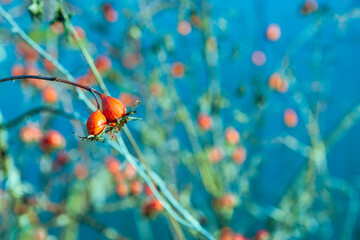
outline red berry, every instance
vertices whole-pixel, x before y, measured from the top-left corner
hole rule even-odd
[[[212,119],[210,115],[206,113],[199,113],[197,120],[199,127],[203,130],[207,131],[211,129],[212,127]]]
[[[50,151],[56,149],[62,148],[66,145],[66,141],[62,134],[59,132],[55,130],[52,130],[48,131],[42,140],[41,144],[41,148],[45,151]]]
[[[58,94],[56,90],[52,86],[48,86],[44,88],[42,92],[42,98],[44,102],[49,103],[56,103],[58,100]]]
[[[102,101],[103,114],[104,114],[106,118],[108,123],[116,123],[117,121],[117,119],[119,119],[126,115],[126,108],[124,104],[118,99],[102,94],[100,97]]]
[[[103,113],[98,109],[96,111],[91,114],[90,115],[87,121],[86,127],[89,135],[94,135],[94,136],[98,135],[103,131],[107,124],[107,120]]]
[[[257,232],[255,235],[254,240],[268,240],[270,239],[270,235],[268,231],[263,229],[262,229],[258,231]]]
[[[286,109],[284,113],[284,121],[287,127],[292,128],[296,126],[298,122],[298,117],[296,113],[293,109],[289,108],[290,109]]]

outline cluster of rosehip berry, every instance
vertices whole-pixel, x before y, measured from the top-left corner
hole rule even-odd
[[[86,126],[89,136],[85,137],[80,137],[84,140],[99,141],[104,141],[103,135],[110,132],[112,134],[119,132],[129,121],[141,119],[139,118],[129,116],[135,114],[135,108],[141,103],[137,100],[129,112],[128,113],[124,104],[118,99],[102,94],[100,96],[102,103],[102,112],[99,108],[89,116],[87,122]]]

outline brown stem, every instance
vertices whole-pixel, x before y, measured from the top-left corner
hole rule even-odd
[[[94,89],[88,86],[83,85],[78,83],[72,82],[54,77],[49,77],[33,75],[20,75],[18,76],[13,76],[5,78],[0,79],[0,84],[1,82],[19,80],[34,79],[42,80],[47,81],[52,81],[59,82],[71,85],[84,89],[88,91],[93,95],[95,99],[97,104],[97,108],[100,109],[100,106],[97,98],[95,94],[95,93],[99,95],[103,94]]]

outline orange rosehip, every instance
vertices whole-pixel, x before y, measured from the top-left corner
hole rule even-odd
[[[221,229],[221,234],[220,232],[219,240],[233,240],[233,236],[234,236],[233,230],[229,227],[225,227]]]
[[[118,12],[114,9],[112,5],[108,3],[106,3],[106,5],[105,3],[103,7],[104,15],[105,19],[109,22],[112,23],[116,22],[118,18]]]
[[[97,109],[96,111],[91,114],[90,115],[87,121],[86,126],[87,131],[89,135],[93,135],[95,136],[101,133],[105,128],[107,124],[107,120],[103,113],[102,114],[101,110]]]
[[[102,73],[109,71],[111,69],[112,65],[111,59],[108,56],[102,55],[103,56],[99,56],[95,61],[95,65],[99,72]]]
[[[62,22],[54,22],[56,23],[51,24],[50,28],[54,33],[59,35],[63,33],[64,31],[64,26]]]
[[[19,64],[16,64],[12,66],[11,71],[11,75],[14,76],[24,75],[25,71],[25,67],[23,65]]]
[[[105,160],[106,165],[109,172],[114,175],[120,171],[120,168],[121,162],[117,159],[111,156],[109,158],[108,156]]]
[[[289,108],[290,109],[286,109],[284,113],[284,122],[288,128],[289,127],[292,128],[296,126],[298,122],[298,117],[296,113],[293,109]]]
[[[55,160],[55,167],[60,168],[64,165],[68,163],[70,159],[68,152],[64,151],[62,151],[58,153]]]
[[[238,202],[238,198],[232,193],[225,193],[223,196],[215,200],[214,204],[216,209],[221,209],[226,208],[230,209],[234,208],[237,204]]]
[[[260,51],[254,51],[251,57],[253,64],[257,66],[261,66],[265,64],[266,60],[266,56],[264,52]]]
[[[234,128],[232,127],[228,127],[225,131],[225,137],[227,142],[234,145],[239,143],[240,139],[240,135],[238,131]]]
[[[262,229],[258,231],[257,232],[255,235],[254,240],[268,240],[270,239],[270,235],[268,231],[263,229]]]
[[[181,62],[174,62],[172,65],[171,73],[173,77],[177,78],[181,78],[183,77],[185,72],[184,68],[184,64]]]
[[[54,64],[47,59],[44,59],[42,63],[43,63],[43,65],[44,69],[50,73],[51,73],[55,72],[57,68],[56,67]]]
[[[119,196],[124,197],[128,195],[129,191],[128,184],[127,186],[126,182],[118,182],[117,186],[116,187],[116,192]]]
[[[56,103],[58,100],[58,94],[56,90],[52,86],[48,86],[44,88],[42,92],[42,98],[44,102],[49,103]]]
[[[213,147],[210,151],[208,155],[208,157],[211,163],[214,164],[218,163],[219,162],[223,159],[225,154],[224,153],[223,149],[219,147]]]
[[[124,172],[124,174],[127,179],[131,179],[135,177],[137,173],[135,167],[133,165],[129,164],[127,164],[123,172]]]
[[[189,34],[190,34],[191,30],[192,30],[191,25],[189,22],[185,21],[180,21],[177,26],[177,29],[178,33],[184,36],[185,36]]]
[[[236,148],[233,154],[232,159],[234,163],[241,164],[245,161],[247,153],[245,148],[242,146]]]
[[[283,80],[283,78],[278,73],[274,73],[270,76],[269,81],[269,87],[276,90],[277,91],[281,93],[283,93],[287,91],[289,86],[287,82],[288,81]]]
[[[232,240],[248,240],[248,238],[243,235],[239,233],[235,233]]]
[[[46,240],[47,236],[47,232],[43,229],[42,228],[38,228],[35,230],[34,239],[37,240]]]
[[[145,216],[150,217],[151,217],[160,212],[163,211],[164,208],[162,204],[159,199],[153,198],[151,199],[146,201],[143,206],[142,208],[142,212]]]
[[[42,136],[42,132],[37,124],[31,123],[21,128],[19,135],[22,142],[26,143],[38,142],[41,140]]]
[[[86,179],[88,175],[88,170],[85,164],[81,163],[77,164],[76,164],[74,168],[74,172],[77,179],[82,180]]]
[[[79,26],[75,26],[74,29],[75,27],[75,32],[77,37],[81,40],[85,38],[86,37],[86,33],[83,28],[82,28]],[[73,35],[72,38],[74,42],[75,40],[74,36]]]
[[[123,102],[125,106],[131,106],[135,103],[137,99],[134,95],[127,93],[121,93],[119,96],[120,101],[122,101]]]
[[[147,196],[153,196],[154,195],[152,190],[149,185],[146,185],[144,191]],[[158,188],[154,183],[155,188],[158,190]]]
[[[130,187],[131,193],[136,196],[140,195],[142,192],[144,188],[143,183],[138,180],[135,180],[131,182]]]
[[[266,35],[268,39],[269,40],[274,42],[279,40],[281,36],[281,30],[279,25],[277,24],[271,23],[273,24],[270,24],[266,30]]]
[[[116,123],[117,121],[117,119],[119,119],[126,115],[126,108],[124,104],[118,99],[102,94],[100,97],[102,101],[103,114],[104,114],[106,118],[108,123]]]
[[[55,130],[49,130],[44,137],[41,142],[41,148],[45,151],[50,151],[56,149],[62,148],[66,145],[66,141],[62,134],[59,132]]]
[[[197,120],[197,122],[200,128],[203,130],[207,131],[211,129],[212,127],[212,119],[210,115],[206,113],[199,113]]]
[[[35,50],[29,45],[25,42],[21,41],[22,42],[18,42],[16,48],[19,53],[24,56],[26,61],[31,62],[36,62],[38,60],[39,56],[39,55],[36,50]]]
[[[318,4],[316,0],[306,0],[306,1],[302,7],[301,6],[300,13],[304,15],[308,15],[314,12],[318,9]]]

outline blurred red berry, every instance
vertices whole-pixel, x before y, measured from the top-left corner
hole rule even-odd
[[[57,69],[55,65],[47,59],[43,59],[43,66],[46,71],[50,73],[54,73],[56,70]]]
[[[233,127],[228,127],[227,129],[226,127],[225,134],[225,138],[228,143],[231,144],[235,145],[239,143],[240,141],[240,133]]]
[[[109,71],[111,69],[112,65],[111,59],[107,56],[105,55],[101,55],[103,56],[99,56],[95,61],[95,65],[97,69],[100,73],[103,73]]]
[[[136,196],[140,195],[143,191],[144,187],[142,182],[138,180],[135,180],[130,183],[130,187],[132,195]]]
[[[197,122],[200,128],[203,130],[207,131],[211,129],[212,127],[212,119],[210,115],[206,113],[199,113],[198,115]]]
[[[266,30],[266,35],[268,39],[269,40],[274,42],[279,40],[281,36],[281,30],[279,25],[277,24],[271,23],[273,24],[270,24]]]
[[[86,179],[88,175],[88,170],[85,164],[81,163],[79,163],[75,165],[74,170],[75,175],[77,179],[82,180]]]
[[[11,75],[14,76],[24,75],[25,71],[25,67],[23,65],[19,64],[14,64],[12,67],[11,71]]]
[[[106,166],[109,172],[113,175],[114,175],[120,171],[120,168],[121,162],[117,159],[111,156],[110,156],[105,159]]]
[[[185,36],[189,34],[190,34],[191,30],[192,30],[191,25],[189,22],[185,21],[180,21],[177,26],[177,29],[178,33],[184,36]]]
[[[119,196],[124,197],[128,195],[129,191],[129,189],[127,183],[123,181],[124,182],[118,182],[116,188],[116,192]]]
[[[42,91],[42,98],[45,103],[56,103],[58,100],[58,94],[56,90],[51,86],[46,86]]]
[[[43,151],[51,151],[57,149],[59,149],[65,147],[66,143],[66,141],[62,134],[59,132],[55,130],[49,130],[43,138],[40,145]]]
[[[183,77],[185,72],[183,63],[181,62],[174,62],[172,65],[171,73],[173,77],[177,78],[181,78]]]
[[[257,232],[255,235],[254,240],[270,240],[270,235],[268,231],[263,229],[262,229],[258,231]]]
[[[238,147],[237,147],[234,152],[232,156],[232,158],[233,162],[237,164],[241,164],[245,161],[247,153],[245,148],[242,146]]]
[[[296,126],[297,126],[298,122],[298,117],[296,113],[293,109],[289,108],[284,111],[284,123],[285,123],[287,127],[292,128]]]
[[[137,98],[133,95],[129,93],[124,93],[126,92],[119,94],[119,100],[124,103],[125,106],[129,107],[134,105],[134,104],[137,100]]]
[[[103,11],[105,19],[109,22],[112,23],[116,22],[118,18],[118,13],[113,7],[110,3],[107,3],[103,5]]]
[[[210,151],[208,155],[209,161],[213,164],[215,164],[219,162],[224,158],[225,154],[222,148],[218,147],[213,147]]]
[[[30,123],[25,126],[21,128],[19,135],[20,138],[22,142],[26,143],[39,142],[41,139],[43,134],[38,125],[33,123]]]

